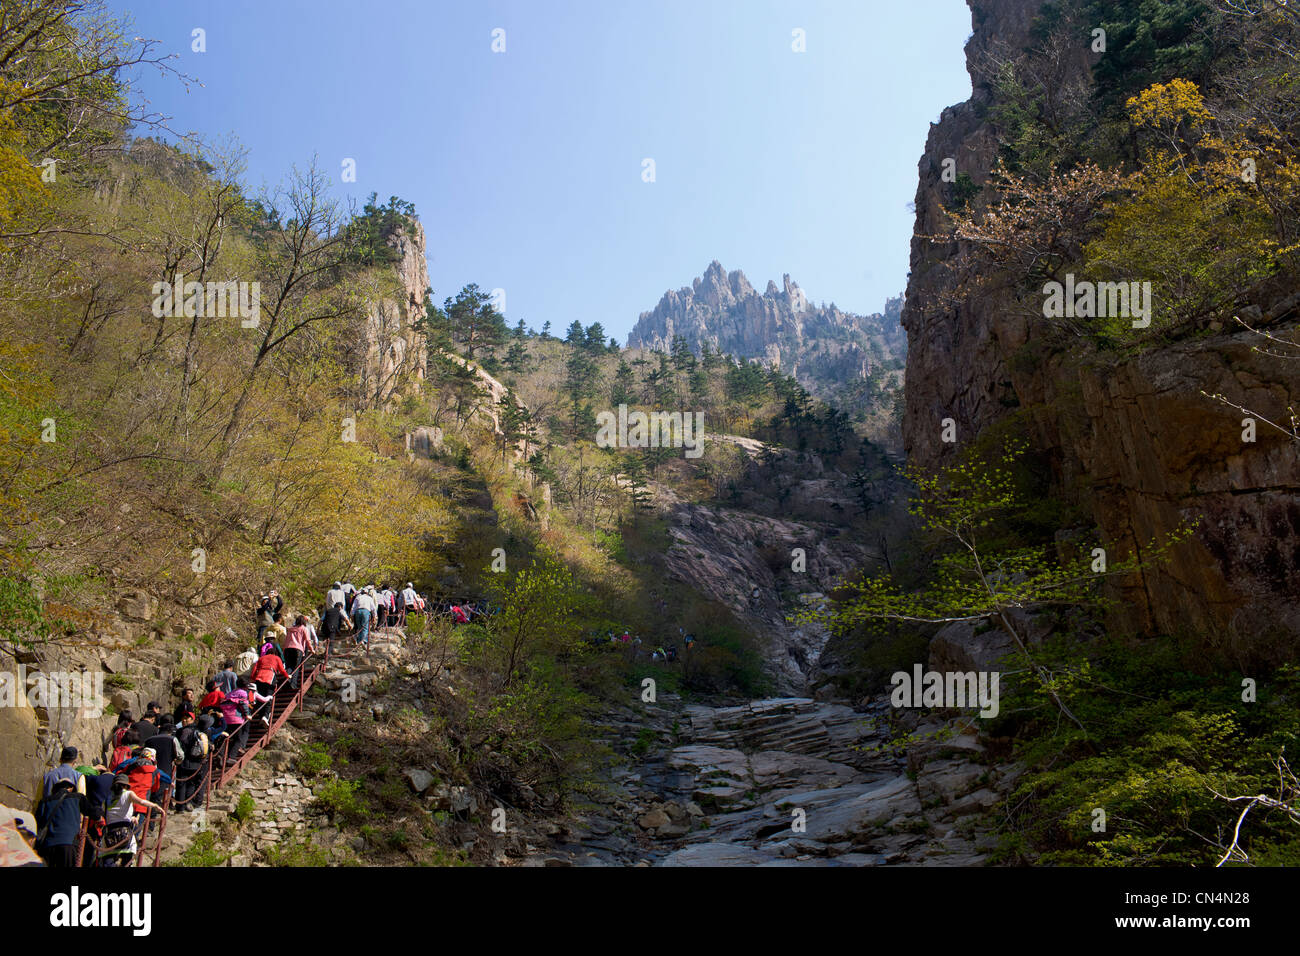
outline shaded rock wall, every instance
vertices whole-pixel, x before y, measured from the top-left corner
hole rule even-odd
[[[1029,438],[1052,462],[1060,493],[1082,504],[1106,541],[1124,550],[1145,547],[1191,518],[1201,521],[1195,536],[1123,588],[1115,623],[1127,628],[1173,631],[1190,628],[1246,643],[1269,631],[1300,632],[1300,612],[1292,586],[1300,563],[1300,447],[1260,421],[1255,443],[1242,442],[1242,414],[1206,396],[1219,394],[1281,424],[1300,401],[1300,363],[1257,353],[1258,338],[1247,332],[1224,332],[1131,356],[1087,356],[1085,347],[1026,362],[1023,357],[1044,332],[1009,308],[995,293],[969,295],[956,306],[944,306],[942,296],[961,276],[947,265],[962,250],[920,238],[942,232],[945,186],[940,179],[943,160],[949,157],[978,184],[986,181],[997,154],[993,130],[981,118],[990,96],[972,68],[973,98],[947,110],[931,129],[921,162],[911,274],[902,321],[909,337],[904,442],[909,458],[926,468],[941,464],[952,451],[1017,408],[1029,410]],[[1040,0],[970,0],[976,31],[966,47],[970,66],[995,43],[1023,47]],[[1273,290],[1257,312],[1285,328],[1297,320],[1293,290]],[[956,420],[958,445],[940,441],[942,418]]]

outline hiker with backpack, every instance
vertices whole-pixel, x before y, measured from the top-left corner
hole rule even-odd
[[[249,724],[252,714],[250,704],[249,681],[241,676],[237,681],[236,689],[219,704],[221,710],[226,730],[232,737],[227,754],[228,759],[238,759],[245,752],[250,729]]]
[[[210,744],[208,734],[213,725],[213,718],[205,715],[196,721],[187,719],[179,734],[182,758],[177,770],[174,799],[177,809],[184,809],[188,806],[196,807],[201,803],[206,787],[207,760]]]
[[[109,806],[105,814],[105,826],[103,842],[98,851],[97,856],[101,866],[128,866],[138,849],[135,815],[137,809],[152,810],[163,814],[163,808],[158,804],[139,796],[133,789],[127,774],[117,774],[114,779]]]
[[[134,750],[143,743],[138,732],[134,726],[127,728],[121,739],[121,743],[114,747],[108,765],[110,772],[116,772],[125,764],[131,760]]]
[[[234,669],[234,664],[233,660],[228,659],[223,662],[221,670],[216,674],[214,679],[218,688],[223,692],[221,693],[228,695],[235,689],[238,676]]]
[[[80,838],[82,817],[93,817],[93,808],[86,794],[78,792],[76,783],[65,777],[57,780],[50,794],[42,800],[36,811],[38,830],[35,848],[50,867],[75,867],[76,846]]]
[[[160,719],[159,733],[144,742],[144,747],[154,750],[159,768],[170,777],[174,776],[175,764],[179,761],[181,753],[180,743],[176,735],[176,728],[169,714]]]
[[[409,581],[403,590],[399,593],[402,601],[402,619],[404,624],[406,614],[418,609],[421,605],[421,600],[414,588],[413,583]]]
[[[133,715],[128,709],[119,714],[116,726],[111,735],[109,749],[110,751],[121,744],[123,735],[128,731],[135,722]]]
[[[336,638],[340,638],[344,632],[350,625],[342,602],[337,602],[326,610],[322,617],[321,626],[321,637],[325,642],[328,649],[332,650],[332,643]]]
[[[124,764],[123,768],[126,772],[132,790],[143,799],[148,799],[164,792],[171,781],[171,775],[157,764],[157,752],[149,747],[141,747],[138,755]]]
[[[104,818],[109,805],[115,775],[110,773],[107,767],[101,764],[96,766],[81,766],[77,769],[82,773],[86,796],[90,803],[91,813],[87,823],[86,836],[91,843],[102,844],[105,825]],[[94,854],[85,854],[81,866],[90,866],[94,864]]]
[[[62,781],[67,781],[71,783],[74,789],[84,793],[84,786],[81,780],[81,774],[76,771],[75,764],[79,753],[75,747],[67,746],[61,750],[59,765],[45,773],[43,783],[43,798],[48,798],[53,792],[56,785]]]

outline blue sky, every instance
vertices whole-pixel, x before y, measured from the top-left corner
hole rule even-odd
[[[585,325],[598,321],[622,342],[641,311],[652,309],[666,289],[688,285],[715,257],[729,270],[742,269],[757,288],[787,272],[814,300],[869,314],[905,287],[917,169],[930,122],[970,92],[963,51],[971,20],[964,0],[778,2],[774,0],[423,2],[315,0],[109,0],[141,36],[155,38],[202,87],[145,72],[137,84],[151,107],[171,117],[171,128],[217,142],[233,137],[248,150],[247,184],[255,191],[316,160],[335,177],[339,196],[396,195],[414,203],[427,232],[430,279],[438,302],[468,282],[505,290],[507,319],[561,330],[576,318]],[[342,159],[356,159],[357,183],[341,183]],[[193,29],[206,30],[206,53],[191,51]],[[493,53],[493,30],[504,29],[505,53]],[[804,30],[806,53],[791,50],[795,29]],[[655,182],[643,182],[643,159],[654,159]]]

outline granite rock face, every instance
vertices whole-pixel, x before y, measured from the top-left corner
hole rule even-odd
[[[1017,409],[1026,413],[1026,437],[1052,464],[1058,493],[1077,504],[1113,552],[1146,548],[1192,518],[1200,521],[1194,536],[1119,589],[1115,624],[1127,629],[1194,630],[1222,635],[1225,641],[1246,644],[1264,634],[1300,631],[1300,614],[1290,585],[1300,568],[1300,457],[1295,443],[1259,420],[1256,441],[1243,441],[1243,414],[1209,397],[1217,394],[1275,422],[1286,423],[1288,408],[1300,406],[1298,362],[1256,352],[1262,340],[1248,331],[1208,327],[1209,335],[1127,356],[1088,354],[1086,344],[1068,352],[1046,350],[1030,361],[1045,332],[994,291],[971,293],[953,304],[953,287],[962,278],[961,247],[920,239],[944,232],[942,162],[949,157],[977,184],[985,183],[998,155],[993,130],[983,119],[991,97],[977,64],[993,46],[1024,47],[1041,0],[970,0],[975,31],[966,48],[974,87],[970,101],[947,109],[932,127],[919,168],[911,274],[902,321],[908,340],[903,442],[910,459],[926,468],[943,463],[956,447]],[[1284,331],[1300,319],[1294,289],[1261,290],[1258,301],[1246,307],[1258,322]],[[942,443],[940,422],[949,417],[957,423],[957,445]]]
[[[787,273],[780,288],[770,280],[762,293],[758,292],[739,269],[728,273],[716,259],[691,286],[666,292],[654,310],[642,313],[629,336],[628,346],[666,351],[680,335],[697,353],[703,345],[740,358],[755,359],[797,378],[811,393],[827,399],[846,399],[844,386],[863,380],[875,370],[900,363],[906,346],[899,321],[903,299],[890,299],[883,313],[863,316],[841,311],[835,304],[814,306]]]
[[[399,255],[392,276],[386,276],[386,284],[376,287],[368,299],[363,338],[365,351],[361,366],[362,393],[372,405],[381,406],[410,389],[417,389],[426,376],[428,356],[424,336],[417,331],[414,324],[424,316],[424,298],[429,286],[424,228],[418,220],[413,220],[414,227],[410,234],[400,231],[388,239]]]

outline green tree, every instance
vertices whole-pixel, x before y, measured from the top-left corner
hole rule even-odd
[[[570,405],[570,422],[571,434],[576,440],[580,435],[594,432],[594,416],[587,401],[595,395],[597,368],[596,363],[589,353],[580,348],[575,348],[571,352],[567,362],[564,389]]]
[[[451,331],[464,347],[467,358],[472,359],[476,351],[495,348],[504,342],[507,332],[503,316],[491,304],[491,295],[472,283],[465,286],[454,299],[448,298],[443,305]]]
[[[527,348],[521,339],[513,339],[504,360],[505,365],[512,371],[518,374],[526,371],[528,366],[528,353]]]
[[[427,289],[424,298],[424,315],[415,322],[415,329],[424,336],[430,349],[443,350],[451,349],[452,344],[452,333],[450,321],[446,313],[435,304],[432,298],[432,289]]]
[[[695,357],[686,339],[682,336],[676,334],[672,341],[670,351],[671,364],[675,371],[688,371],[695,363]]]
[[[601,353],[605,351],[606,345],[606,337],[603,327],[600,322],[596,322],[587,328],[585,332],[584,347],[589,351],[596,353]]]
[[[508,686],[523,676],[530,663],[541,657],[553,659],[575,644],[580,630],[573,612],[577,603],[577,585],[568,569],[547,554],[541,554],[527,567],[509,574],[506,583],[498,590],[497,601],[502,609],[491,625],[491,646],[503,684]]]
[[[613,406],[633,404],[635,396],[633,390],[635,382],[632,369],[625,360],[621,359],[615,372],[610,401]]]
[[[1012,468],[1025,450],[1023,444],[1012,444],[989,460],[970,454],[933,474],[912,469],[909,476],[918,489],[909,509],[923,531],[950,545],[935,561],[929,585],[915,591],[904,591],[888,572],[847,584],[846,595],[833,610],[807,615],[824,621],[836,634],[846,634],[871,621],[934,623],[968,622],[998,626],[1015,642],[1043,693],[1068,720],[1085,730],[1064,699],[1078,674],[1050,668],[1033,660],[1018,613],[1053,607],[1104,606],[1101,585],[1104,578],[1132,574],[1141,567],[1134,558],[1112,559],[1099,566],[1095,555],[1058,559],[1051,545],[1021,544],[999,524],[1030,506]],[[1162,545],[1142,549],[1150,561],[1190,532],[1182,528]]]

